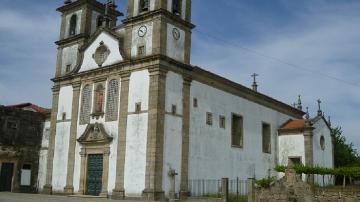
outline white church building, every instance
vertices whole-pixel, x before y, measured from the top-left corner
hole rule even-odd
[[[60,40],[56,42],[58,49],[56,72],[53,82],[52,111],[49,138],[44,140],[43,146],[49,149],[41,152],[39,187],[43,193],[54,194],[65,194],[98,195],[121,199],[128,197],[142,197],[148,200],[163,200],[169,196],[172,174],[178,173],[175,177],[176,191],[182,198],[188,195],[189,180],[202,179],[240,178],[245,179],[252,177],[259,179],[278,174],[272,169],[278,164],[287,165],[288,158],[308,165],[316,165],[333,168],[333,151],[329,125],[320,109],[316,118],[310,118],[301,108],[301,104],[293,107],[256,91],[256,85],[251,89],[210,72],[205,69],[190,64],[191,40],[192,30],[195,26],[191,22],[191,0],[128,0],[127,14],[122,23],[117,23],[117,17],[124,15],[116,9],[115,2],[101,3],[95,0],[66,0],[62,6],[57,9],[61,14]]]

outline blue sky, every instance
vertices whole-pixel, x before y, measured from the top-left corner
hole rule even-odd
[[[360,0],[304,0],[300,1],[292,0],[193,0],[193,23],[197,25],[193,33],[192,54],[192,64],[197,65],[247,86],[251,85],[251,74],[255,72],[259,74],[259,91],[287,103],[293,103],[300,93],[303,97],[304,106],[309,106],[311,114],[315,114],[317,109],[316,100],[320,98],[323,102],[323,109],[327,115],[331,115],[334,125],[341,125],[347,138],[360,150],[360,142],[359,133],[357,128],[360,124],[360,6]],[[0,104],[10,104],[24,102],[32,102],[48,108],[51,104],[51,79],[54,75],[56,55],[56,47],[54,43],[58,38],[59,32],[60,15],[54,10],[62,4],[63,0],[39,0],[35,1],[21,0],[0,0]],[[121,11],[126,12],[126,0],[116,0]]]

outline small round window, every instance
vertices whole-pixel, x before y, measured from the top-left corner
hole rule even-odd
[[[325,150],[325,140],[324,136],[321,136],[320,139],[320,146],[322,150]]]

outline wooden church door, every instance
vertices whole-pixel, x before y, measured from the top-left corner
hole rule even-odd
[[[103,155],[101,154],[90,154],[88,157],[87,177],[87,187],[86,194],[88,195],[99,196],[102,190],[102,183],[103,163]]]

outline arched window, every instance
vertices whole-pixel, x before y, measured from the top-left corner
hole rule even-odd
[[[321,136],[320,139],[320,146],[322,150],[325,150],[325,140],[324,136]]]
[[[180,15],[181,13],[181,0],[172,0],[172,12],[177,15]]]
[[[90,122],[91,104],[92,91],[92,87],[90,85],[86,85],[83,89],[82,91],[81,102],[80,120],[80,124],[86,124]]]
[[[94,111],[95,115],[97,113],[103,113],[104,103],[104,88],[102,84],[101,84],[97,85],[97,86],[95,90],[95,100],[94,102],[95,106]]]
[[[114,79],[109,81],[107,92],[106,112],[106,120],[109,121],[113,121],[117,120],[118,103],[119,91],[119,84],[118,80]]]
[[[77,19],[77,15],[74,14],[74,16],[73,14],[70,20],[69,34],[70,36],[74,36],[76,33]]]
[[[139,3],[140,7],[140,12],[141,12],[149,11],[149,0],[140,0],[140,5]]]
[[[102,17],[104,16],[99,16],[97,19],[97,28],[102,26],[104,18]]]

